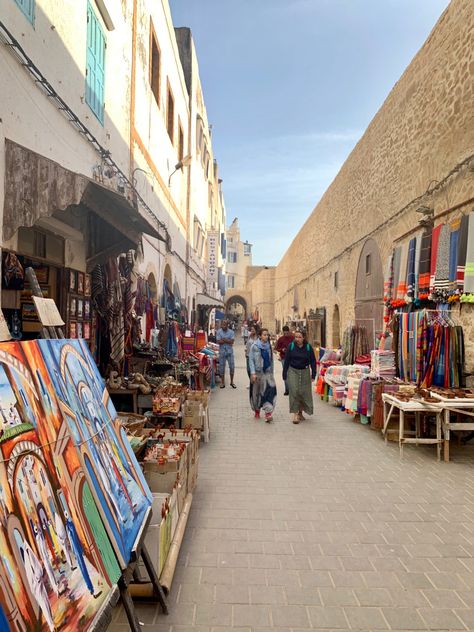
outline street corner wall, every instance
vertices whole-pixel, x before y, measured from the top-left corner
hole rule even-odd
[[[252,306],[252,312],[258,310],[262,324],[270,329],[270,331],[274,331],[275,327],[275,267],[262,267],[252,266],[247,269],[247,288],[251,294]]]
[[[405,232],[416,227],[419,217],[409,204],[419,196],[423,196],[433,181],[440,182],[460,163],[474,152],[474,4],[465,0],[453,0],[436,25],[425,43],[394,87],[356,146],[277,266],[275,288],[275,309],[277,318],[286,318],[291,312],[296,289],[299,301],[298,311],[303,314],[304,308],[327,307],[329,331],[333,306],[338,303],[343,327],[354,314],[355,288],[358,260],[365,241],[370,236],[378,243],[383,266],[394,241]],[[473,174],[465,170],[450,177],[448,184],[429,199],[437,214],[472,197]],[[337,270],[339,278],[339,288],[334,288],[334,274]]]

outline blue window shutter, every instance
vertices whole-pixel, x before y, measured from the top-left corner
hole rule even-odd
[[[31,23],[33,26],[35,21],[35,0],[15,0],[16,3],[21,10]]]
[[[97,17],[90,4],[88,2],[87,19],[87,45],[86,68],[86,102],[102,124],[104,123],[104,98],[105,76],[105,59],[106,43],[104,33]]]

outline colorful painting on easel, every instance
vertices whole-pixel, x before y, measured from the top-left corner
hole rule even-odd
[[[88,630],[108,598],[120,575],[120,569],[102,520],[95,503],[90,485],[69,430],[69,426],[62,413],[47,369],[37,342],[19,343],[0,344],[0,619],[2,631],[7,620],[9,629],[36,632]]]
[[[151,493],[118,417],[103,380],[98,371],[86,342],[82,340],[40,340],[36,342],[47,366],[62,413],[69,426],[71,435],[76,446],[93,494],[119,561],[124,569],[128,563],[152,501]]]

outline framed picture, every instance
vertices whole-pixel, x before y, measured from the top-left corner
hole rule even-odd
[[[77,338],[77,323],[75,322],[70,322],[68,328],[68,338],[73,339]]]
[[[90,338],[90,331],[91,333],[90,327],[90,323],[88,322],[84,322],[83,325],[83,335],[84,339],[89,340]]]
[[[91,304],[89,300],[84,300],[84,317],[85,319],[89,319],[90,318],[91,310]]]
[[[20,300],[22,303],[25,302],[31,302],[32,292],[32,291],[29,287],[24,289],[23,289],[20,294]],[[49,286],[40,286],[43,296],[43,298],[50,298],[51,291]]]
[[[76,271],[70,269],[68,272],[69,279],[68,282],[69,291],[74,292],[77,290],[77,275]]]
[[[77,299],[74,297],[70,297],[69,309],[69,313],[70,317],[75,317],[77,312]]]
[[[34,269],[38,283],[41,285],[42,284],[47,284],[49,281],[49,267],[45,266],[41,266]]]
[[[77,337],[78,339],[82,339],[84,337],[83,334],[83,324],[80,322],[78,322],[77,325],[76,334],[77,332]]]
[[[83,299],[77,299],[77,317],[78,319],[82,319],[84,314],[84,303]]]
[[[38,322],[38,315],[34,303],[22,303],[22,320],[28,322]]]
[[[84,283],[84,292],[85,296],[91,296],[91,277],[89,274],[85,274]]]
[[[77,293],[79,294],[83,294],[84,292],[84,273],[78,271],[77,276]]]

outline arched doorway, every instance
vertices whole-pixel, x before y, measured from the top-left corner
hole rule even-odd
[[[242,296],[236,295],[229,298],[226,303],[225,308],[226,315],[232,318],[245,320],[247,317],[248,309],[246,300]]]
[[[332,326],[332,343],[334,348],[338,348],[341,342],[340,321],[340,313],[338,305],[336,304],[333,309]]]
[[[356,323],[362,326],[366,326],[370,347],[374,348],[377,335],[383,330],[383,290],[384,282],[381,257],[378,246],[374,239],[369,238],[365,243],[360,255],[357,273],[355,297],[355,317]]]

